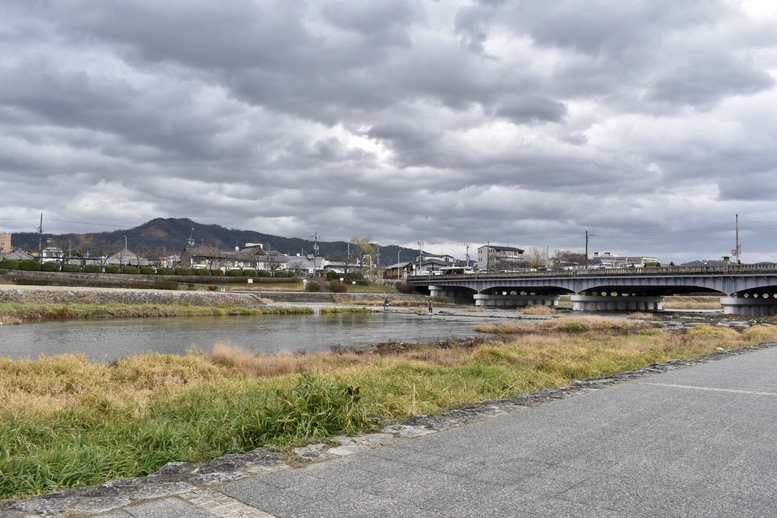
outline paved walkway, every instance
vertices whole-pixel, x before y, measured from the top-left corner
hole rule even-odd
[[[349,517],[618,516],[774,516],[777,512],[777,346],[648,376],[497,416],[331,460],[208,486],[164,498],[143,501],[99,515],[112,518],[184,516],[191,517]]]

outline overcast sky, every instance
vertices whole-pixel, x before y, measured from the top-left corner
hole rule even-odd
[[[326,242],[370,235],[379,245],[399,244],[462,257],[485,243],[583,252],[589,230],[589,251],[656,256],[663,262],[719,258],[735,249],[737,213],[743,262],[777,261],[777,6],[773,0],[274,0],[2,0],[0,10],[0,232],[35,232],[43,212],[45,233],[92,232],[131,228],[156,217],[187,217],[199,222],[289,237],[319,236]]]

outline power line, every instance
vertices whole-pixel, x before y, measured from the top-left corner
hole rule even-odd
[[[55,218],[47,217],[46,219],[50,221],[54,221],[71,223],[78,224],[94,226],[107,227],[119,229],[124,228],[117,225],[112,225],[96,223],[79,221],[67,220]]]

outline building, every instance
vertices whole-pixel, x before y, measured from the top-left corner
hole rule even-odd
[[[34,260],[33,256],[22,251],[18,250],[7,254],[3,257],[4,259],[13,260],[23,261]]]
[[[400,262],[385,267],[384,272],[384,279],[390,279],[403,280],[407,278],[407,276],[412,274],[413,268],[416,263],[412,261],[408,261],[406,262]]]
[[[286,269],[292,271],[301,276],[318,276],[323,274],[329,263],[325,258],[311,254],[301,255],[303,254],[298,254],[287,257]],[[358,265],[350,265],[350,271],[355,271],[359,269]]]
[[[13,250],[11,244],[11,238],[13,236],[9,233],[0,233],[0,259],[6,254],[11,253]]]
[[[54,245],[53,241],[51,239],[47,239],[47,245],[41,250],[40,261],[41,263],[52,262],[62,263],[63,257],[65,257],[65,252],[60,248]]]
[[[524,257],[524,250],[516,247],[493,245],[488,244],[478,248],[478,266],[481,271],[508,271],[517,270],[525,267],[526,261]]]
[[[627,268],[644,267],[650,265],[659,265],[657,257],[640,256],[621,257],[611,252],[594,252],[593,256],[590,262],[589,268]]]
[[[259,256],[264,256],[264,254],[259,246],[259,253],[253,246],[243,250],[229,251],[223,251],[211,246],[197,245],[191,243],[183,251],[181,255],[181,267],[188,269],[206,269],[211,271],[219,269],[223,271],[227,271],[235,269],[249,269],[254,270],[258,268]]]
[[[124,247],[122,250],[106,258],[103,265],[122,266],[120,267],[129,266],[149,266],[150,262],[146,258],[140,257],[135,253]]]

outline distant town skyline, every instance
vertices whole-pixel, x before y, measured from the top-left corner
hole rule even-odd
[[[424,254],[440,256],[449,256],[462,261],[467,259],[467,254],[471,261],[478,261],[478,250],[487,246],[502,247],[516,247],[524,250],[527,256],[539,254],[547,258],[554,258],[558,252],[569,252],[582,256],[586,255],[584,249],[578,250],[571,248],[550,249],[550,247],[526,246],[511,243],[489,242],[481,244],[469,243],[460,243],[461,253],[449,251],[445,245],[436,245],[428,246],[425,242],[421,241],[408,245],[393,243],[379,243],[373,240],[380,248],[399,247],[407,254],[412,252],[414,258],[418,258],[418,252],[422,250]],[[727,257],[736,263],[737,257],[731,253],[718,257],[695,257],[678,261],[670,260],[664,261],[665,265],[671,262],[678,264],[697,261],[709,262],[720,261]],[[136,232],[157,219],[142,223],[139,227],[121,229],[101,230],[90,232],[69,232],[64,234],[86,235],[91,234],[131,232]],[[587,255],[592,259],[598,255],[612,254],[617,257],[654,257],[654,254],[622,254],[612,250],[601,250],[590,248]],[[215,223],[205,224],[187,219],[195,226],[208,228],[215,226],[229,232],[267,234],[258,230],[250,229],[237,229],[224,227]],[[287,240],[303,241],[310,246],[312,251],[316,236],[301,237],[295,236],[283,236],[271,235],[272,237]],[[43,231],[43,246],[55,244],[47,241],[57,241],[56,237],[63,235]],[[242,242],[236,241],[235,245],[241,248],[255,244],[267,246],[267,243],[259,243],[249,237]],[[318,243],[354,243],[350,239],[321,239]],[[194,239],[195,243],[200,244],[208,241],[199,236],[198,240]],[[406,257],[401,257],[401,252],[396,259],[404,261],[413,260]],[[288,249],[281,252],[295,254],[298,250]],[[180,235],[177,239],[183,242],[189,240]],[[228,244],[223,243],[223,249],[232,249]],[[199,235],[193,227],[192,236]],[[175,221],[179,221],[184,218],[169,218]],[[27,235],[38,233],[32,232],[22,232]],[[6,232],[0,229],[0,236]],[[351,236],[361,238],[368,236]],[[661,258],[655,257],[660,263]],[[125,242],[127,237],[123,235]]]

